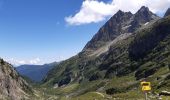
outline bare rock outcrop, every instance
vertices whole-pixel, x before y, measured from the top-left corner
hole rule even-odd
[[[11,99],[9,100],[23,100],[28,99],[28,95],[27,92],[31,90],[27,82],[21,77],[19,75],[12,66],[12,65],[6,62],[2,59],[0,59],[0,99],[4,100],[8,99],[7,100]]]

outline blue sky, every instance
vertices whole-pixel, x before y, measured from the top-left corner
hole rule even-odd
[[[143,5],[149,6],[153,12],[162,15],[167,8],[170,4],[170,0],[165,0],[165,3],[160,5],[161,0],[155,0],[158,5],[152,6],[150,2],[146,2],[146,0],[140,0],[137,3],[136,0],[85,0],[87,1],[79,0],[0,0],[0,45],[1,47],[0,52],[0,56],[13,64],[40,64],[63,60],[75,55],[82,50],[85,45],[92,37],[98,30],[107,20],[107,19],[117,12],[118,8],[124,11],[131,11],[134,13]],[[122,4],[127,4],[124,1],[132,2],[139,5],[129,5],[128,9]]]
[[[17,63],[16,61],[24,62],[38,58],[42,61],[39,63],[43,63],[57,61],[68,58],[76,54],[81,51],[85,44],[89,41],[99,28],[103,24],[97,23],[99,24],[94,24],[78,26],[71,26],[66,23],[64,19],[65,17],[74,13],[80,8],[82,1],[80,0],[74,1],[76,0],[19,0],[0,0],[1,5],[0,10],[0,47],[1,45],[0,53],[0,57],[1,57],[7,60],[15,60],[11,63]]]

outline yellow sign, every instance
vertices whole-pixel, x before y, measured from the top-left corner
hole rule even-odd
[[[142,90],[143,91],[150,91],[151,89],[151,83],[149,82],[141,82]]]

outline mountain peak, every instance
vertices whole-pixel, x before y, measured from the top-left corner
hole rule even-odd
[[[118,10],[116,14],[112,16],[123,17],[125,14],[125,16],[128,15],[132,15],[130,16],[134,15],[130,12],[125,12],[121,10]]]
[[[115,14],[103,25],[92,39],[92,40],[88,42],[83,50],[83,51],[87,51],[85,50],[90,49],[89,51],[98,49],[100,47],[104,45],[106,44],[104,43],[111,41],[117,37],[119,35],[125,33],[129,33],[128,30],[127,30],[124,28],[126,30],[122,30],[123,27],[125,27],[129,26],[126,24],[128,24],[130,20],[133,16],[134,15],[130,12],[124,12],[120,10]]]
[[[139,12],[143,12],[148,11],[149,13],[149,8],[144,6],[143,6],[137,11]]]
[[[155,20],[159,19],[159,17],[155,15],[155,14],[150,11],[148,7],[143,6],[135,13],[133,21],[131,22],[131,26],[130,31],[133,32],[144,24],[151,21],[151,20]]]
[[[136,13],[135,15],[141,16],[141,17],[153,15],[154,14],[150,11],[148,7],[142,6]]]
[[[151,20],[159,18],[159,17],[155,15],[155,14],[150,11],[148,7],[142,6],[137,12],[135,15],[135,16],[137,19],[138,20],[139,20],[145,23],[145,22],[149,22]]]
[[[165,17],[170,15],[170,8],[168,8],[164,16]]]
[[[125,12],[121,11],[123,10],[118,10],[118,12],[113,16],[118,17],[119,17],[123,16]]]
[[[117,10],[119,11],[115,14],[122,14],[125,13],[121,10]]]
[[[139,28],[146,23],[152,21],[150,20],[155,20],[160,17],[158,17],[150,11],[148,7],[142,6],[135,15],[130,12],[124,12],[120,10],[114,15],[103,25],[92,39],[92,40],[88,42],[83,50],[84,51],[88,51],[93,52],[93,50],[96,50],[100,48],[106,44],[107,43],[112,41],[120,35],[126,33],[133,33]]]

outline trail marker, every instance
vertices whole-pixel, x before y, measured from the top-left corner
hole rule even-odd
[[[151,83],[149,82],[144,81],[142,82],[141,83],[142,89],[141,87],[142,90],[145,94],[145,100],[149,100],[147,98],[147,94],[150,90],[151,92]]]

